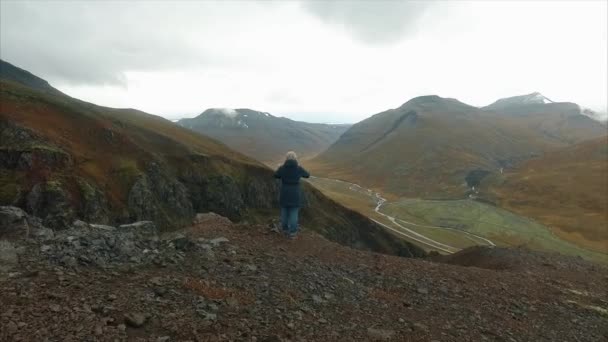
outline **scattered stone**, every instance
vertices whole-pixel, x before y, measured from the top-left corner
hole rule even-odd
[[[219,246],[223,243],[226,243],[230,241],[227,238],[223,237],[217,237],[219,238],[215,238],[209,241],[210,244],[215,247]]]
[[[378,341],[390,340],[395,334],[396,333],[392,330],[383,329],[375,328],[371,328],[371,327],[367,329],[367,334],[370,339]]]
[[[217,320],[217,314],[208,312],[204,310],[198,310],[197,312],[199,316],[200,316],[205,320],[209,321],[213,321]]]
[[[239,306],[239,302],[237,298],[231,297],[230,297],[226,299],[226,302],[227,306],[232,307],[237,307]]]
[[[16,207],[8,206],[0,206],[0,238],[9,237],[25,237],[28,231],[27,214],[21,209]]]
[[[245,270],[252,272],[258,271],[257,270],[257,266],[248,264],[244,266]]]
[[[18,262],[18,258],[17,251],[12,243],[4,240],[0,240],[0,272],[6,272],[12,269]]]
[[[429,293],[428,289],[423,287],[419,287],[417,290],[417,292],[421,294],[425,294],[425,295]]]
[[[320,304],[324,303],[324,301],[320,296],[316,295],[312,295],[312,299],[315,304]]]
[[[429,328],[425,325],[421,323],[415,323],[411,325],[413,326],[413,328],[420,331],[427,332],[429,331]]]
[[[17,332],[18,330],[18,326],[15,322],[11,321],[7,324],[7,331],[11,334],[13,334]]]
[[[128,313],[124,315],[124,319],[126,324],[132,327],[137,328],[138,328],[144,325],[146,321],[146,316],[141,313],[133,312],[132,313]]]
[[[77,229],[88,229],[92,227],[87,223],[83,221],[79,220],[75,220],[72,224],[72,228],[73,227]]]
[[[229,226],[233,224],[231,220],[225,217],[212,212],[208,212],[210,213],[200,213],[196,214],[194,221],[194,224],[203,224],[209,222],[211,222],[215,224],[219,223],[223,225]]]
[[[182,237],[172,240],[173,246],[174,244],[175,249],[182,251],[188,251],[193,250],[196,246],[196,244],[188,238],[186,237]]]
[[[61,306],[57,304],[51,304],[49,307],[52,312],[60,312],[61,310]]]

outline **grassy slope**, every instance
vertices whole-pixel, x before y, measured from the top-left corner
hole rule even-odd
[[[535,219],[552,228],[557,235],[564,239],[598,251],[608,252],[608,137],[603,137],[576,145],[527,162],[502,177],[489,178],[485,183],[484,191],[485,195],[498,201],[500,205],[512,211]]]
[[[598,261],[608,262],[608,255],[606,251],[599,253],[582,248],[557,236],[548,228],[534,221],[499,208],[471,200],[437,201],[410,199],[405,199],[385,205],[384,211],[393,216],[400,218],[404,216],[419,218],[416,222],[435,226],[454,227],[489,239],[499,246],[523,246],[532,250],[551,251],[567,255],[579,256]],[[444,232],[438,232],[442,237]]]

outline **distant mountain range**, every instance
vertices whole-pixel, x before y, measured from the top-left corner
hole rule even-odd
[[[484,176],[512,166],[519,162],[542,154],[553,149],[572,145],[585,140],[606,135],[605,125],[582,114],[581,107],[573,103],[555,103],[538,93],[498,100],[487,107],[477,108],[453,99],[431,96],[417,97],[396,108],[375,115],[354,125],[324,152],[311,161],[313,170],[318,174],[360,183],[397,195],[431,198],[462,198]]]
[[[350,127],[349,125],[335,124],[324,124],[300,122],[281,117],[277,117],[267,112],[261,112],[249,109],[236,109],[214,108],[206,110],[197,117],[189,119],[181,119],[177,123],[182,126],[223,142],[230,147],[255,159],[272,166],[282,161],[286,152],[290,150],[296,151],[300,157],[306,159],[314,156],[323,151],[338,139],[340,135]]]

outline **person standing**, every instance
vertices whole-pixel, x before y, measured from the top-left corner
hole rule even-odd
[[[286,155],[285,161],[275,172],[274,177],[281,180],[281,184],[279,202],[281,209],[281,227],[283,231],[290,239],[294,239],[298,232],[298,214],[301,204],[301,197],[300,178],[309,178],[310,174],[303,168],[299,165],[296,153],[290,150]]]

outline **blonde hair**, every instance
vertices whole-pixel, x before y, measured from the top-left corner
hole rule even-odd
[[[291,151],[287,152],[286,156],[286,160],[297,160],[297,156],[295,152],[294,151]]]

